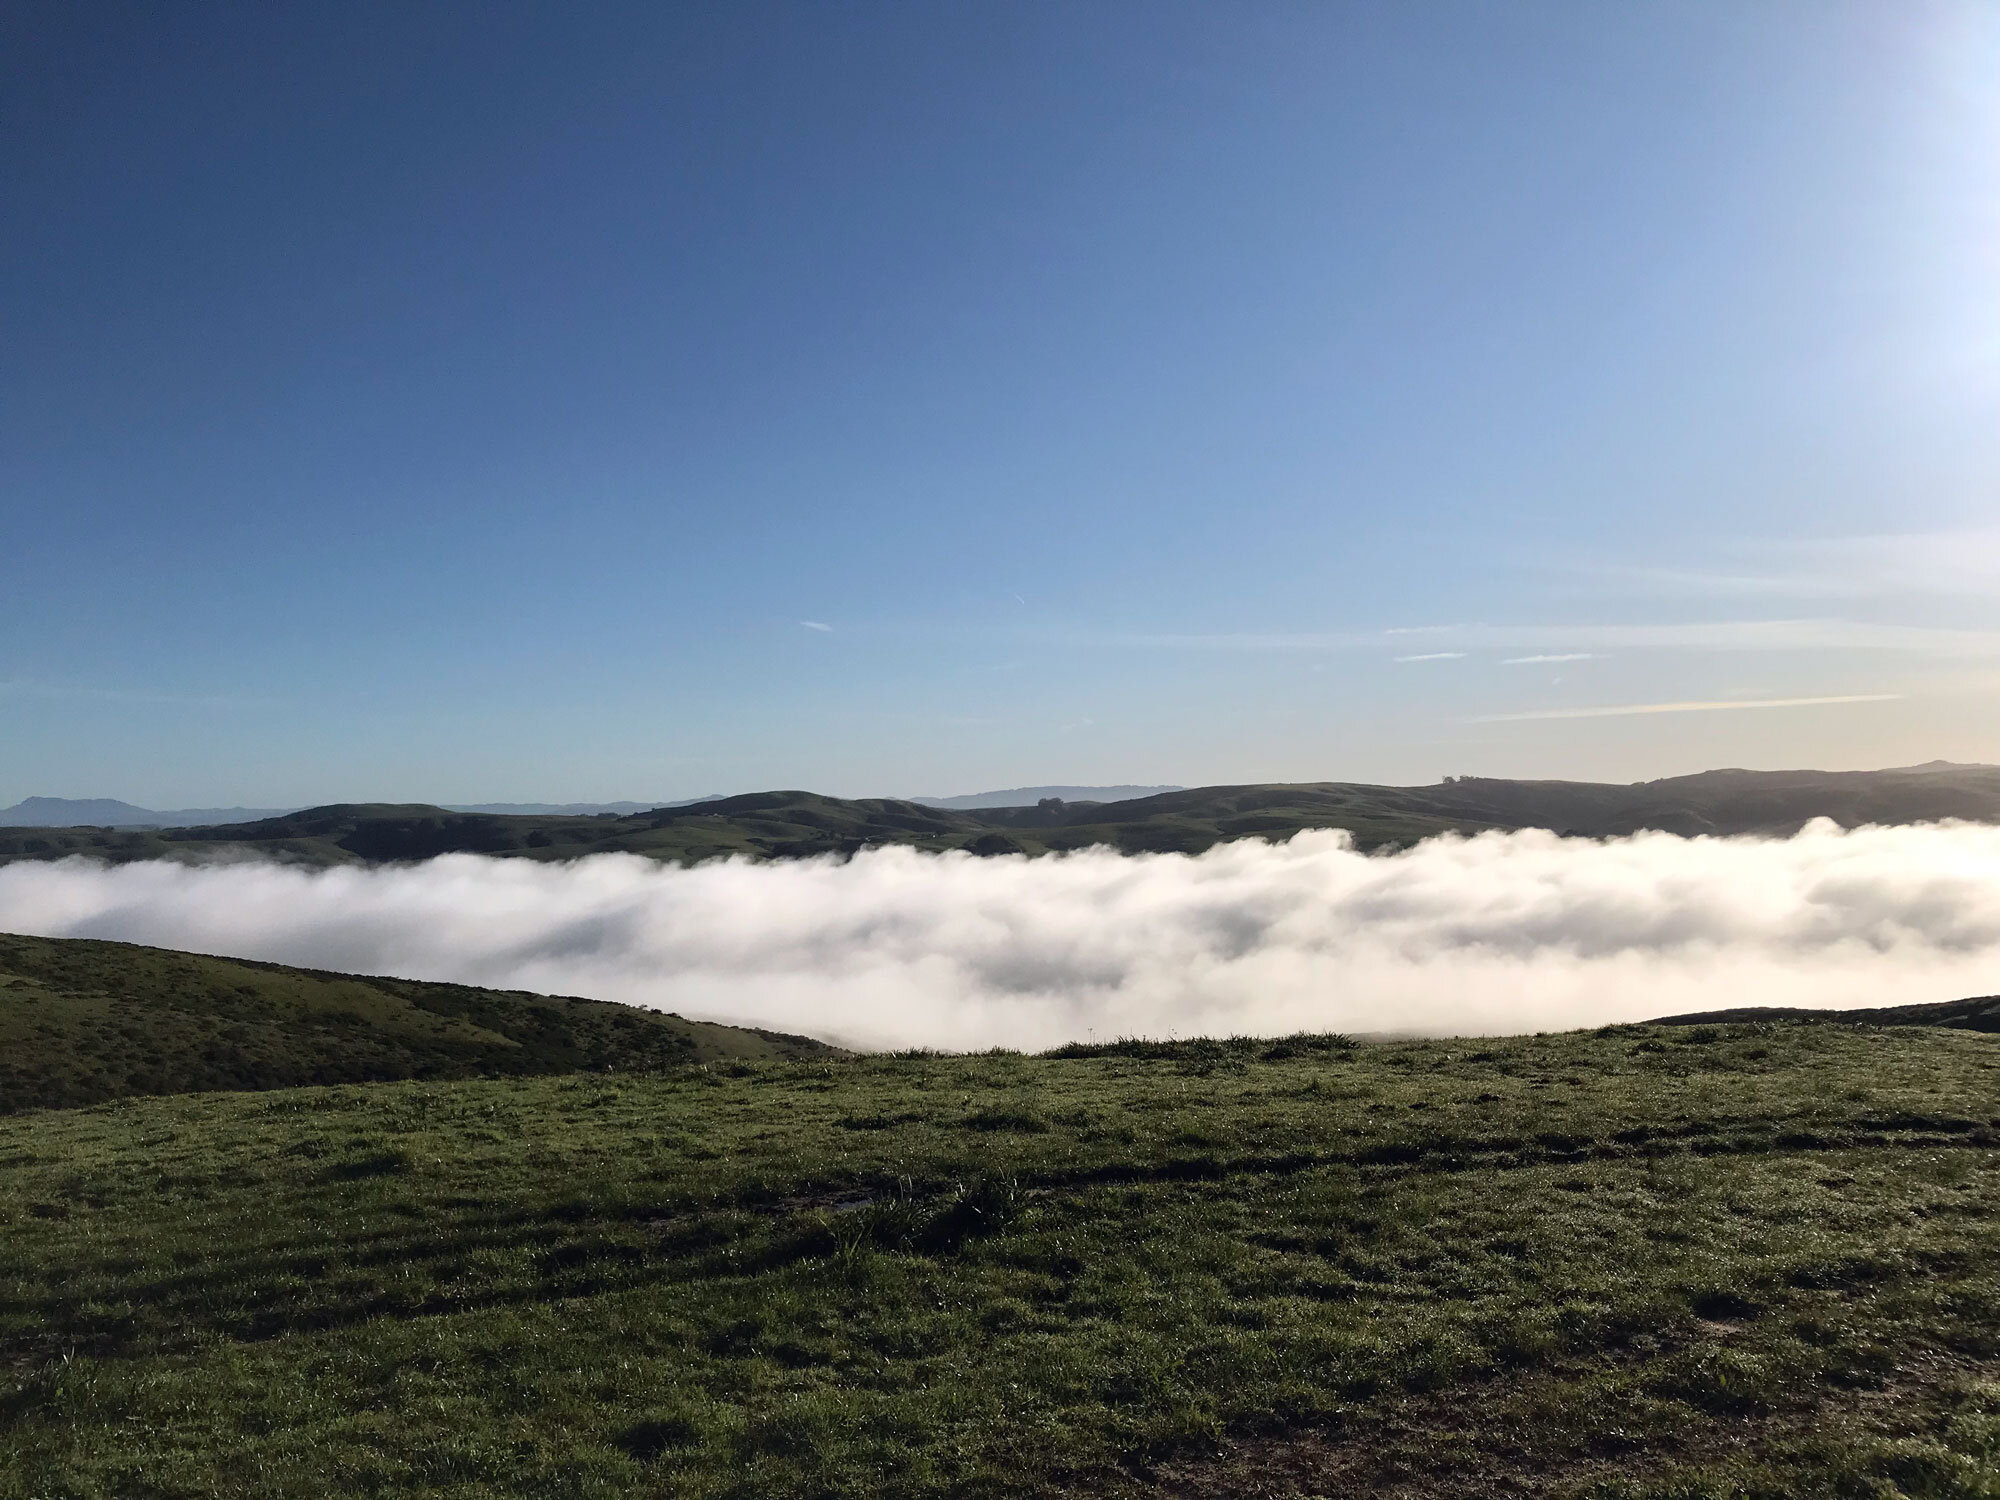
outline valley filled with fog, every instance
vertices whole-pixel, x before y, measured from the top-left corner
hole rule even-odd
[[[1729,1005],[1881,1006],[1951,999],[2000,989],[2000,828],[1965,823],[1849,830],[1819,821],[1790,839],[1688,838],[1657,832],[1595,842],[1530,831],[1432,839],[1396,853],[1361,855],[1342,831],[1305,832],[1279,844],[1243,839],[1197,855],[1108,853],[989,858],[884,847],[841,858],[671,866],[623,854],[553,864],[456,854],[412,865],[310,871],[257,861],[194,867],[158,860],[112,867],[77,859],[0,868],[0,928],[39,935],[108,938],[321,968],[589,996],[814,1035],[861,1048],[1037,1049],[1089,1038],[1312,1031],[1494,1034],[1575,1028]]]

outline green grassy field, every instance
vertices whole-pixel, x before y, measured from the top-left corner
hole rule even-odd
[[[1217,1496],[1994,1497],[2000,1474],[2000,1039],[1977,1032],[1776,1023],[1351,1048],[1334,1039],[1117,1046],[1049,1055],[851,1057],[690,1064],[651,1074],[375,1084],[140,1099],[0,1118],[0,1496]]]
[[[36,1107],[83,1105],[130,1095],[388,1080],[650,1069],[721,1059],[820,1056],[833,1050],[807,1038],[685,1020],[670,1014],[589,1000],[321,972],[109,942],[0,935],[0,1112]]]

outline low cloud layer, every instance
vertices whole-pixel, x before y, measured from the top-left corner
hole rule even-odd
[[[453,855],[413,867],[311,872],[271,865],[18,863],[0,869],[0,929],[46,935],[104,937],[317,967],[596,996],[877,1046],[1044,1048],[1069,1039],[1312,1030],[1507,1033],[1572,1027],[1729,1005],[1855,1006],[1923,1002],[2000,991],[2000,827],[1953,825],[1851,831],[1817,823],[1792,840],[1692,839],[1656,834],[1599,843],[1533,832],[1433,840],[1394,856],[1362,857],[1336,832],[1305,833],[1282,845],[1240,841],[1195,857],[1085,853],[1031,860],[875,850],[849,860],[667,867],[617,854],[560,865]]]

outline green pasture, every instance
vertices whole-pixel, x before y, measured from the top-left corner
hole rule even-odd
[[[635,1073],[396,1082],[136,1099],[0,1117],[0,1496],[459,1496],[1571,1495],[1601,1497],[1995,1497],[2000,1482],[2000,1040],[1974,1032],[1783,1023],[1355,1047],[1334,1038],[1124,1045],[1055,1054],[720,1060]]]

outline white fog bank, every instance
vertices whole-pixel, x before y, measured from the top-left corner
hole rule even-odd
[[[839,862],[715,863],[686,870],[615,854],[560,865],[456,855],[415,866],[311,872],[274,865],[19,863],[0,868],[0,930],[108,938],[314,967],[592,996],[876,1046],[1044,1048],[1070,1039],[1323,1030],[1488,1034],[1560,1029],[1734,1005],[1848,1006],[1917,1003],[2000,991],[2000,828],[1970,824],[1842,831],[1820,822],[1790,840],[1688,839],[1657,833],[1600,843],[1531,832],[1436,839],[1391,856],[1359,856],[1340,832],[1307,832],[1280,846],[1242,840],[1194,857],[1087,852],[1048,858],[935,856],[889,847]]]

